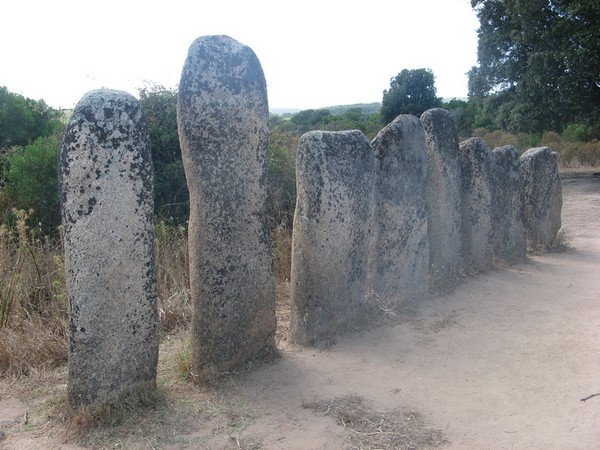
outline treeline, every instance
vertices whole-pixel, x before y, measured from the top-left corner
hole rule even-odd
[[[57,182],[57,156],[66,119],[62,111],[53,110],[42,101],[33,101],[1,88],[0,133],[4,143],[0,152],[0,223],[11,224],[15,219],[14,210],[29,211],[29,225],[45,233],[54,233],[60,224],[59,201]],[[367,111],[358,105],[346,107],[316,109],[305,110],[294,114],[271,115],[269,121],[269,181],[267,205],[269,220],[272,230],[279,226],[290,227],[295,203],[295,153],[299,137],[305,132],[316,129],[333,131],[359,129],[371,139],[381,130],[387,120],[381,111],[373,112],[373,105],[368,105]],[[189,208],[188,192],[179,144],[176,113],[177,91],[156,85],[139,90],[139,99],[148,123],[155,176],[155,208],[157,220],[169,225],[186,227]],[[585,123],[568,125],[562,131],[526,132],[513,133],[493,126],[482,118],[486,113],[479,108],[477,99],[442,101],[433,95],[434,103],[417,106],[423,110],[433,106],[440,106],[448,110],[454,119],[461,139],[476,136],[483,137],[491,147],[512,144],[522,151],[534,146],[548,145],[561,154],[561,162],[566,165],[575,164],[596,165],[600,163],[600,146],[593,126]],[[402,71],[395,79],[395,86],[402,85]],[[384,100],[393,91],[394,83],[384,94]],[[403,86],[404,92],[415,98],[408,87]],[[388,113],[396,116],[404,111]],[[419,68],[416,72],[429,71]],[[12,113],[20,120],[13,120]],[[433,78],[424,77],[432,82]]]

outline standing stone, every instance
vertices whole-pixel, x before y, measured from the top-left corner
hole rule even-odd
[[[430,256],[430,284],[434,290],[444,290],[451,286],[459,273],[461,262],[462,229],[461,220],[461,178],[459,160],[459,149],[458,136],[454,122],[448,112],[442,109],[436,108],[427,111],[422,114],[420,120],[425,132],[427,147],[427,174],[426,195],[428,210],[428,221]]]
[[[492,190],[493,204],[493,237],[492,250],[495,258],[509,264],[524,262],[526,257],[526,247],[525,228],[523,219],[522,192],[523,183],[521,174],[519,170],[519,155],[514,146],[509,145],[493,149],[493,186]]]
[[[562,189],[558,171],[558,154],[547,147],[529,149],[520,156],[520,167],[523,178],[523,189],[522,193],[523,209],[528,247],[533,251],[548,251],[555,247],[561,225],[562,197]]]
[[[291,314],[289,336],[291,342],[302,345],[316,345],[354,322],[364,302],[369,242],[369,230],[374,178],[374,155],[368,140],[361,131],[326,132],[314,131],[304,134],[300,139],[297,157],[297,198],[293,231],[291,281]]]
[[[179,134],[190,199],[189,241],[190,285],[194,308],[192,324],[192,357],[193,373],[198,381],[207,381],[252,359],[272,355],[275,350],[275,285],[272,254],[266,220],[266,207],[268,128],[268,104],[265,78],[259,61],[252,49],[227,36],[204,36],[195,40],[190,47],[183,69],[179,89],[177,110]]]
[[[86,93],[77,105],[64,134],[59,160],[59,170],[64,238],[66,282],[70,306],[70,342],[68,386],[69,401],[72,406],[107,402],[129,391],[155,385],[158,356],[157,301],[154,248],[153,173],[147,128],[139,103],[129,93],[103,89]]]
[[[427,168],[427,149],[423,129],[418,119],[410,115],[400,115],[377,135],[372,142],[377,167],[368,272],[367,291],[393,302],[400,302],[405,299],[420,297],[428,292],[429,266],[429,242],[427,220],[426,186]]]
[[[492,151],[481,138],[475,137],[460,143],[460,150],[459,159],[461,168],[462,190],[462,218],[463,266],[466,271],[470,272],[488,269],[493,264],[492,251],[492,218],[493,214],[492,203],[492,189],[493,185],[491,176],[493,156]]]

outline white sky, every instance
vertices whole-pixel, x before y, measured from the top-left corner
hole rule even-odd
[[[292,2],[269,0],[145,0],[3,0],[0,10],[0,85],[30,98],[44,100],[52,107],[72,108],[87,91],[102,87],[125,90],[137,96],[139,88],[147,82],[176,88],[189,46],[195,38],[203,35],[226,34],[251,47],[261,62],[267,82],[270,107],[307,109],[342,104],[379,102],[392,77],[404,69],[431,68],[435,75],[438,96],[449,98],[467,96],[467,72],[476,62],[477,34],[478,22],[468,0],[300,0]]]

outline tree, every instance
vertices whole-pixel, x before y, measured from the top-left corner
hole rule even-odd
[[[400,114],[411,114],[419,117],[423,112],[429,109],[441,106],[442,103],[441,98],[436,97],[436,89],[434,84],[435,78],[433,72],[429,69],[412,69],[414,70],[405,69],[390,80],[390,89],[384,90],[383,95],[381,111],[381,117],[382,123],[387,124]]]
[[[177,127],[177,115],[176,111],[177,99],[177,90],[155,85],[154,86],[139,89],[140,103],[148,124],[152,157],[155,175],[155,182],[154,195],[156,216],[173,224],[185,224],[189,215],[189,195],[182,160]]]
[[[31,143],[39,137],[49,136],[56,131],[62,129],[64,125],[61,120],[63,116],[61,112],[48,106],[43,100],[36,101],[8,91],[7,87],[0,87],[0,148],[5,148],[13,146],[23,146]]]
[[[596,0],[471,0],[479,19],[478,64],[469,73],[469,97],[477,102],[481,113],[475,122],[516,132],[562,131],[567,124],[576,122],[597,123],[600,118],[600,3]]]

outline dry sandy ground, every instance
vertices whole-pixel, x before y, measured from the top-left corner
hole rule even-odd
[[[219,386],[198,388],[183,380],[176,367],[185,342],[182,334],[173,336],[162,344],[159,382],[165,399],[153,408],[131,414],[121,426],[86,433],[75,441],[59,418],[65,391],[65,369],[34,375],[28,380],[0,380],[0,429],[6,435],[0,443],[2,449],[52,449],[73,450],[86,448],[177,449],[239,449],[432,448],[442,440],[442,449],[600,449],[600,395],[581,401],[600,390],[600,178],[588,172],[566,175],[563,180],[564,199],[563,224],[571,249],[563,253],[533,256],[527,264],[497,270],[465,279],[452,294],[426,300],[397,312],[397,322],[337,338],[337,342],[326,350],[292,348],[281,342],[281,357],[272,365],[255,367],[247,373],[232,375]],[[407,431],[397,430],[396,434],[413,432],[434,433],[420,443],[378,445],[368,439],[395,434],[382,426],[383,420],[396,417],[416,426]],[[334,419],[335,404],[349,394],[359,397],[370,414],[364,421],[377,422],[372,430],[353,430],[351,414]],[[424,422],[420,424],[418,415],[399,415],[410,411],[419,412]],[[306,408],[319,401],[322,409]]]

